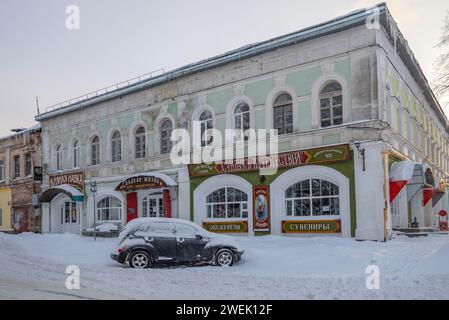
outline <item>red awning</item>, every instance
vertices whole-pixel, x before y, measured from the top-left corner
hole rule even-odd
[[[390,171],[390,180],[389,184],[390,196],[390,203],[392,203],[401,191],[413,177],[416,163],[409,161],[398,162],[393,164]]]
[[[432,204],[434,208],[445,194],[445,192],[443,192],[443,191],[439,189],[435,189],[435,193],[433,197],[432,198]]]
[[[423,189],[423,207],[427,205],[429,202],[434,196],[435,195],[437,190],[432,188],[433,189],[426,188],[428,189]]]

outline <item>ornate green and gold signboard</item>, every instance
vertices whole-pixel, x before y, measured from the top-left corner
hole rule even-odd
[[[324,220],[320,221],[282,221],[282,232],[286,234],[334,234],[341,233],[341,220]]]
[[[267,156],[245,158],[207,164],[195,164],[189,165],[189,173],[191,177],[202,177],[219,174],[246,172],[256,171],[261,169],[280,168],[292,167],[306,165],[327,163],[350,160],[351,156],[349,145],[340,145],[336,146],[307,150],[305,151],[296,151]]]
[[[218,233],[248,233],[248,225],[247,221],[237,221],[233,222],[231,221],[229,222],[203,222],[203,227],[207,230],[211,232]]]

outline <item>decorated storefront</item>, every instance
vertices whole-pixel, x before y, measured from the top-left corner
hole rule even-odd
[[[48,188],[41,194],[42,210],[42,224],[44,232],[59,233],[81,233],[83,224],[84,196],[85,187],[84,178],[84,172],[73,172],[49,176]]]
[[[329,147],[282,153],[275,157],[256,157],[218,163],[189,165],[191,200],[191,219],[208,230],[214,232],[241,235],[257,235],[272,234],[298,236],[317,235],[354,236],[356,224],[354,170],[353,155],[348,144]],[[277,164],[277,172],[271,175],[262,175],[260,169],[273,168],[273,164]]]

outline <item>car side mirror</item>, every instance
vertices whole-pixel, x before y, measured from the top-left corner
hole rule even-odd
[[[202,234],[198,233],[196,235],[196,239],[200,239],[200,240],[204,238]]]

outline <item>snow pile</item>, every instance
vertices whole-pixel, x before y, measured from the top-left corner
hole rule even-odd
[[[95,229],[96,229],[97,232],[106,232],[104,233],[118,231],[118,227],[116,224],[108,223],[102,223],[104,224],[97,225]],[[94,231],[94,228],[90,228],[85,231],[92,232]]]
[[[25,297],[37,288],[42,288],[38,298],[49,298],[53,295],[42,296],[43,292],[53,292],[57,286],[65,293],[65,268],[72,264],[80,266],[82,289],[76,296],[85,297],[104,298],[105,292],[129,298],[162,299],[279,299],[449,299],[449,235],[432,235],[426,238],[412,238],[400,237],[387,243],[360,242],[350,239],[328,237],[316,238],[295,238],[274,236],[258,237],[239,237],[235,239],[245,251],[242,261],[230,268],[208,267],[193,267],[153,268],[149,270],[136,270],[125,267],[111,260],[109,255],[117,240],[98,238],[96,242],[91,238],[68,234],[32,234],[10,235],[0,234],[0,297]],[[366,289],[367,266],[376,265],[380,272],[380,290],[370,290]]]

